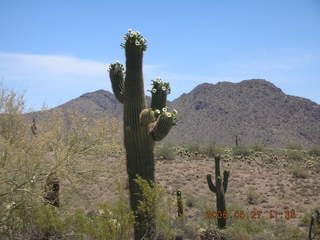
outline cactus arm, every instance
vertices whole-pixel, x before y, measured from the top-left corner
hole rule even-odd
[[[223,187],[225,194],[227,191],[228,181],[230,173],[229,171],[225,170],[223,176]]]
[[[164,114],[159,115],[157,121],[152,124],[151,125],[150,133],[154,141],[159,141],[163,139],[168,134],[170,130],[173,125],[173,118],[164,113]]]
[[[159,77],[155,79],[157,80],[152,81],[152,87],[151,94],[152,92],[151,104],[151,108],[154,110],[158,109],[161,110],[165,107],[166,107],[167,99],[167,95],[170,94],[170,84],[167,82],[163,82]]]
[[[151,108],[147,108],[149,109],[143,109],[141,112],[139,117],[141,126],[147,126],[151,123],[155,121],[155,117],[154,113]]]
[[[166,92],[160,91],[159,91],[155,93],[152,93],[151,104],[151,108],[154,110],[158,109],[161,110],[166,106],[167,99],[167,95]]]
[[[212,179],[211,174],[208,174],[207,177],[207,182],[210,190],[215,193],[217,192],[216,186],[212,183]]]
[[[220,158],[221,160],[220,155],[216,155],[218,156],[215,156],[215,174],[216,178],[220,177]]]
[[[124,70],[123,65],[118,62],[117,62],[113,64],[110,64],[109,71],[109,76],[110,78],[113,91],[117,99],[120,103],[123,103],[124,101]]]

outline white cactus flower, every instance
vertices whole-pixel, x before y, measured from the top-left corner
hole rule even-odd
[[[117,219],[112,218],[110,221],[113,225],[116,225],[117,223]]]
[[[34,175],[30,181],[32,183],[36,182],[35,181],[35,177],[36,178]]]
[[[166,112],[166,116],[170,118],[171,116],[172,118],[172,114],[170,112]]]
[[[168,112],[166,111],[168,110],[167,107],[165,107],[161,110],[164,112]]]
[[[112,216],[113,214],[108,208],[107,210],[108,214]]]
[[[157,110],[156,108],[155,113],[160,114],[160,110],[158,108]]]
[[[156,77],[156,81],[159,82],[161,82],[161,78],[160,77]]]
[[[98,212],[99,216],[100,215],[106,214],[105,213],[103,209],[99,209]]]
[[[11,202],[6,205],[5,204],[5,208],[9,210],[10,209],[14,206],[15,206],[16,203],[13,201]]]
[[[142,44],[137,40],[136,39],[135,44],[136,46],[140,46]]]
[[[152,93],[156,93],[157,91],[157,89],[153,88],[151,91]]]
[[[166,87],[162,86],[162,90],[165,91],[167,90]]]

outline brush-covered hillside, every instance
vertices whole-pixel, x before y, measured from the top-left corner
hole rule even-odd
[[[243,80],[241,83],[221,82],[214,84],[204,83],[196,87],[189,93],[183,94],[172,102],[168,102],[169,106],[178,110],[178,124],[172,130],[165,140],[181,144],[192,143],[199,143],[203,144],[214,141],[220,145],[234,145],[236,135],[241,145],[249,145],[260,144],[270,147],[283,147],[292,142],[299,143],[307,148],[320,143],[320,105],[305,98],[287,95],[270,82],[261,79]],[[86,116],[95,119],[105,116],[114,117],[122,121],[122,106],[110,92],[102,90],[84,94],[56,108],[64,111],[69,110],[77,111]],[[41,119],[41,115],[46,114],[36,112],[32,114]],[[147,97],[147,101],[149,104],[151,98]]]

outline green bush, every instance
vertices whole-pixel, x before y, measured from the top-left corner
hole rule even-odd
[[[192,153],[198,152],[198,154],[201,150],[200,145],[198,144],[189,144],[184,147],[188,150],[186,151],[188,151]]]
[[[256,143],[252,146],[252,150],[256,152],[264,152],[265,150],[265,149],[262,144],[258,143]]]
[[[236,156],[244,156],[242,157],[248,156],[250,155],[250,151],[249,148],[248,148],[244,146],[236,146],[232,148],[233,155]]]
[[[312,155],[316,156],[320,156],[320,145],[316,145],[314,146],[309,150],[309,154]]]
[[[171,144],[167,143],[156,147],[155,151],[155,155],[157,159],[162,158],[166,160],[175,160],[176,156],[176,152],[175,147]]]
[[[257,193],[253,187],[251,187],[248,189],[247,196],[247,200],[248,204],[256,205],[257,204],[260,202],[260,198],[258,193]]]
[[[146,219],[153,219],[155,223],[157,231],[156,235],[159,237],[161,236],[162,239],[172,239],[175,235],[176,230],[175,227],[176,222],[174,217],[176,212],[176,208],[171,204],[174,203],[173,198],[164,194],[164,189],[159,185],[145,180],[140,177],[138,177],[136,181],[142,193],[143,199],[139,204],[137,211],[139,215],[147,215]],[[139,222],[139,224],[144,224],[148,225],[151,221],[146,222]],[[127,239],[126,237],[122,239]]]
[[[213,142],[209,144],[204,146],[201,150],[201,154],[202,153],[206,155],[211,158],[212,158],[217,155],[221,155],[223,151],[222,151],[220,147],[216,146],[215,142]]]
[[[291,149],[287,150],[287,156],[288,160],[298,161],[302,161],[303,159],[303,153],[301,151],[297,150],[289,150]]]
[[[309,176],[308,171],[304,168],[297,164],[296,164],[292,166],[290,170],[290,171],[294,177],[299,178],[307,178]]]

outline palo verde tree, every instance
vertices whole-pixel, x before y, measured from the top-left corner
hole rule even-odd
[[[169,83],[164,82],[159,78],[153,81],[151,107],[147,109],[144,90],[143,69],[143,53],[147,48],[146,41],[140,33],[130,29],[124,36],[124,42],[120,45],[125,49],[126,63],[126,68],[118,62],[111,64],[108,69],[113,91],[118,101],[122,103],[124,107],[123,115],[124,129],[124,143],[126,151],[126,160],[129,183],[130,199],[130,204],[135,216],[135,221],[134,232],[136,240],[145,239],[153,239],[156,233],[155,228],[154,210],[142,213],[138,211],[139,201],[143,201],[143,195],[136,181],[139,176],[150,183],[154,181],[154,149],[155,141],[160,141],[168,134],[171,128],[175,123],[176,115],[177,111],[169,112],[166,103],[167,96],[170,92],[170,88]]]

